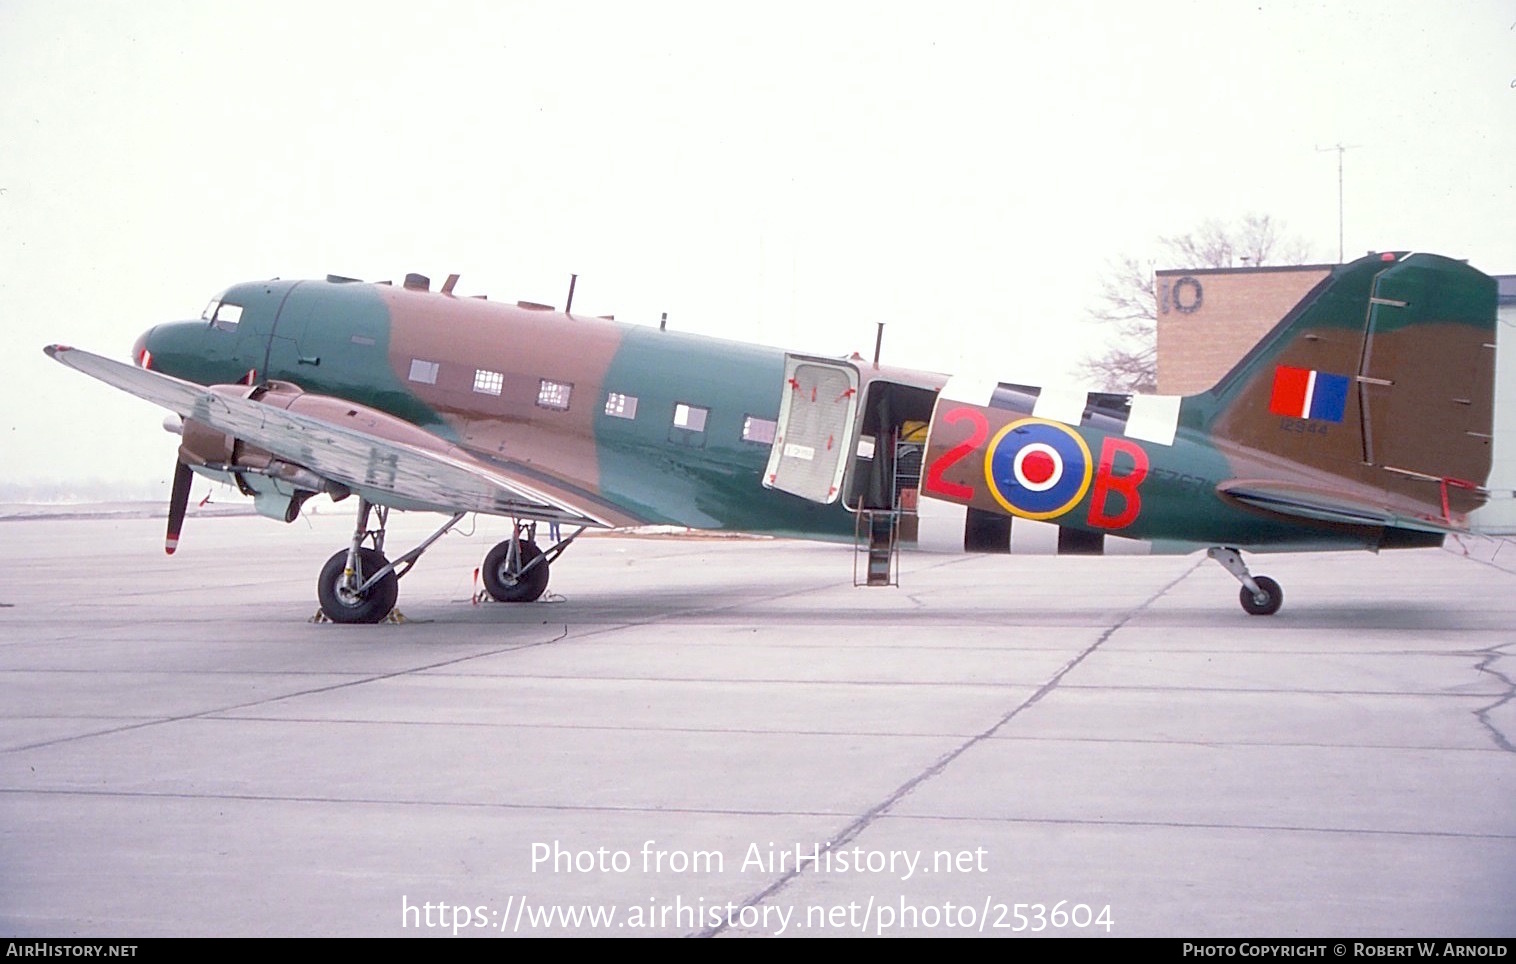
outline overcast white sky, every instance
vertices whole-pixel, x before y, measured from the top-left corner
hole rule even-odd
[[[460,292],[561,304],[570,272],[581,273],[575,308],[653,324],[667,310],[673,327],[821,352],[871,351],[875,321],[887,322],[886,361],[944,371],[971,369],[1032,381],[1063,375],[1100,334],[1084,321],[1105,262],[1210,219],[1268,212],[1331,261],[1337,256],[1337,156],[1317,149],[1346,143],[1346,252],[1409,247],[1466,258],[1489,273],[1516,273],[1516,2],[984,3],[609,3],[114,3],[0,0],[0,487],[50,480],[120,479],[127,495],[167,482],[177,440],[160,430],[161,412],[46,360],[40,347],[58,341],[124,357],[137,333],[160,321],[196,316],[208,297],[233,282],[268,277],[463,275]]]

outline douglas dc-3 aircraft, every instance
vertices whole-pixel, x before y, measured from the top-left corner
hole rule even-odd
[[[421,275],[395,286],[342,279],[240,283],[213,299],[198,320],[161,324],[137,338],[131,366],[57,344],[45,352],[72,367],[171,410],[170,427],[182,433],[169,512],[167,552],[176,548],[193,472],[236,484],[264,514],[292,522],[311,495],[356,496],[357,523],[349,545],[328,559],[317,582],[321,610],[335,622],[378,623],[394,609],[398,579],[467,512],[510,517],[513,535],[489,551],[482,570],[487,592],[499,601],[536,600],[548,585],[549,565],[585,529],[657,524],[866,542],[868,582],[890,584],[897,541],[975,552],[1106,553],[1208,549],[1241,583],[1240,602],[1249,614],[1272,615],[1283,601],[1276,582],[1250,573],[1238,552],[1436,547],[1484,502],[1491,461],[1496,285],[1463,262],[1427,254],[1383,253],[1337,267],[1209,391],[1185,398],[1061,392],[806,355],[453,294],[454,275],[435,293]],[[385,527],[390,509],[441,512],[450,517],[432,537],[392,561],[385,554]],[[533,541],[538,522],[564,523],[578,530],[545,552]]]

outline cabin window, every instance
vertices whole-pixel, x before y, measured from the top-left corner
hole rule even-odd
[[[741,440],[764,444],[773,444],[778,422],[749,415],[744,418]]]
[[[673,422],[674,427],[693,432],[704,432],[709,409],[690,405],[683,403],[676,403]]]
[[[635,419],[638,401],[637,397],[613,392],[608,394],[605,406],[605,412],[607,416],[631,420]]]
[[[409,377],[410,381],[427,384],[436,384],[440,366],[439,363],[418,359],[413,359],[410,366]]]
[[[473,384],[473,391],[477,393],[499,396],[503,389],[503,373],[482,369],[475,372]]]
[[[569,406],[572,384],[562,383],[547,379],[541,379],[539,386],[537,406],[553,410],[562,411],[568,410]]]

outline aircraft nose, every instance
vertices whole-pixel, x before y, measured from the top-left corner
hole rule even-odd
[[[156,325],[138,336],[133,345],[131,357],[134,363],[145,370],[151,368],[152,355],[149,347],[149,341],[156,329]]]

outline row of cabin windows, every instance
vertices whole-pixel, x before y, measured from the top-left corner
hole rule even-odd
[[[568,411],[573,385],[546,379],[540,379],[537,405],[550,410]],[[674,406],[672,426],[694,433],[704,433],[710,409],[681,402]],[[778,424],[773,420],[748,415],[744,417],[741,435],[742,440],[763,444],[772,444]],[[637,414],[638,397],[610,391],[607,395],[604,411],[608,417],[634,420]],[[479,368],[474,374],[472,390],[477,393],[498,396],[503,393],[504,373]],[[418,359],[412,359],[408,380],[425,384],[436,384],[440,363]]]

